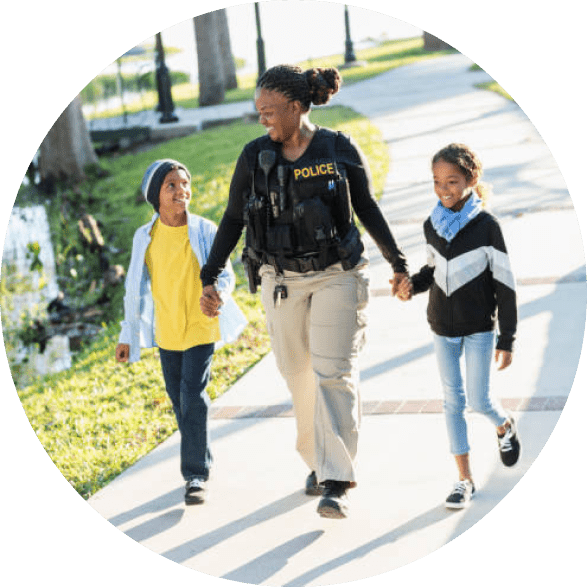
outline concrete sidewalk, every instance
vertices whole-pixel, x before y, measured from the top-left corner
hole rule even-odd
[[[583,245],[575,212],[558,168],[532,124],[515,104],[472,86],[488,78],[483,72],[469,73],[469,59],[458,54],[391,71],[379,77],[344,89],[334,102],[348,105],[370,118],[379,127],[391,150],[392,166],[381,205],[414,271],[424,262],[422,223],[435,202],[430,179],[429,159],[437,149],[452,141],[466,142],[478,151],[494,188],[493,211],[500,217],[518,280],[520,324],[513,367],[493,378],[496,395],[517,415],[523,443],[522,461],[511,470],[501,467],[492,426],[478,415],[471,415],[472,465],[479,491],[468,510],[452,514],[442,504],[455,478],[455,466],[448,452],[434,355],[425,318],[426,295],[405,304],[388,298],[389,269],[367,237],[372,266],[369,341],[361,360],[361,391],[364,410],[359,461],[360,483],[351,493],[351,513],[347,520],[324,520],[316,514],[317,499],[304,496],[303,484],[307,471],[294,449],[294,423],[289,396],[270,353],[213,405],[211,425],[215,464],[206,505],[185,508],[179,469],[179,438],[177,433],[88,501],[92,507],[128,536],[166,558],[209,575],[252,584],[299,586],[340,583],[369,577],[401,567],[432,552],[467,530],[498,504],[528,470],[553,431],[572,385],[582,347],[587,297]]]
[[[91,132],[98,131],[117,131],[121,129],[148,128],[151,140],[164,140],[187,135],[201,131],[204,127],[223,121],[237,120],[247,116],[256,114],[253,100],[241,102],[231,103],[189,109],[177,107],[174,112],[178,119],[176,122],[160,123],[161,114],[153,110],[147,110],[140,112],[127,114],[126,119],[122,116],[107,118],[96,118],[88,122],[88,127]]]

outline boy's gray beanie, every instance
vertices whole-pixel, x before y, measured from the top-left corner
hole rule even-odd
[[[191,181],[191,175],[185,165],[175,160],[169,159],[164,159],[156,161],[149,166],[144,175],[141,186],[141,190],[146,201],[150,203],[158,213],[159,209],[159,196],[162,184],[166,176],[172,169],[177,168],[181,169],[186,172],[187,176]]]

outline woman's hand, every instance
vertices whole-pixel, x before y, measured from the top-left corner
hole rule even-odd
[[[116,348],[115,357],[117,362],[128,362],[130,350],[130,345],[119,343]]]
[[[391,292],[392,297],[395,296],[402,301],[406,301],[412,298],[413,292],[413,288],[412,283],[407,273],[401,273],[399,274],[395,274],[393,279],[389,281],[392,287]]]
[[[223,303],[218,291],[212,285],[208,285],[203,288],[203,293],[200,299],[200,306],[201,310],[207,317],[212,318],[218,317],[220,313],[219,309]]]
[[[513,353],[509,351],[498,349],[496,349],[495,354],[495,362],[498,363],[498,370],[502,370],[508,367],[512,363],[513,357]]]
[[[393,298],[396,295],[399,287],[404,281],[409,279],[408,273],[394,273],[394,278],[388,281],[391,285],[391,294]]]

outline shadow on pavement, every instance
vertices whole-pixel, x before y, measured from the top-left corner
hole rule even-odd
[[[138,506],[126,512],[121,513],[107,520],[114,526],[120,526],[138,517],[148,514],[163,511],[183,503],[184,499],[184,495],[183,488],[176,488],[171,491]]]
[[[378,364],[360,371],[360,380],[363,382],[371,378],[400,367],[405,364],[419,359],[434,352],[433,343],[413,349],[401,355],[394,356],[387,360]]]
[[[298,491],[282,498],[266,506],[243,517],[165,552],[161,553],[161,555],[177,563],[182,563],[196,555],[209,549],[237,534],[266,521],[305,505],[308,501],[308,497]]]
[[[324,530],[316,530],[296,537],[280,545],[246,564],[223,576],[222,578],[240,582],[259,585],[272,576],[285,566],[290,558],[309,546],[317,540],[324,532]]]
[[[517,107],[508,102],[505,102],[502,108],[489,111],[467,119],[460,119],[456,122],[452,121],[448,124],[435,126],[429,125],[424,131],[407,135],[399,136],[386,140],[386,144],[396,147],[403,141],[415,139],[432,135],[448,130],[453,130],[461,126],[466,126],[484,120],[489,120],[500,116],[504,113],[509,112],[513,110],[517,110]],[[455,94],[455,97],[463,94]]]
[[[321,576],[333,570],[341,567],[367,555],[376,549],[394,542],[411,533],[422,530],[446,519],[446,518],[453,514],[442,505],[431,509],[383,535],[368,542],[363,545],[340,556],[324,563],[312,569],[283,585],[283,587],[302,587]]]
[[[178,508],[168,511],[157,517],[149,520],[129,530],[125,531],[126,535],[138,542],[144,541],[158,534],[170,529],[181,521],[185,510],[182,508]]]

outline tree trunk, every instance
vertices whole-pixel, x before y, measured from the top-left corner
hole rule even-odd
[[[81,181],[86,178],[85,171],[86,166],[90,164],[98,165],[98,158],[94,150],[86,123],[83,116],[81,99],[79,94],[67,107],[59,117],[50,130],[41,144],[39,159],[39,172],[42,186],[51,186],[57,181],[66,180]]]
[[[199,91],[199,102],[200,106],[216,105],[222,103],[224,99],[224,85],[223,66],[218,38],[219,39],[218,10],[194,17],[198,65]]]
[[[238,88],[235,62],[231,47],[230,35],[227,16],[226,9],[221,9],[217,11],[218,17],[218,29],[219,35],[218,39],[223,66],[224,85],[226,90]]]
[[[429,51],[451,50],[454,48],[444,41],[425,31],[424,31],[423,35],[424,41],[424,50]]]

